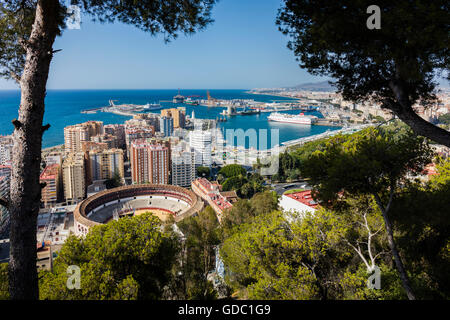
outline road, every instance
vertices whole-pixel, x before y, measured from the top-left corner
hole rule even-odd
[[[306,182],[302,181],[298,182],[286,183],[272,184],[271,186],[274,191],[278,193],[277,194],[281,195],[285,192],[289,190],[296,189],[301,189],[299,188],[306,189],[310,189],[310,187]]]

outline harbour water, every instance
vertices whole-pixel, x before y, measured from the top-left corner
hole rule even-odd
[[[117,100],[115,104],[136,104],[159,103],[159,101],[171,101],[179,90],[166,90],[49,90],[46,99],[46,109],[44,119],[44,124],[50,123],[51,127],[43,136],[43,148],[49,147],[64,143],[64,137],[63,130],[65,126],[92,120],[102,121],[106,124],[122,123],[131,117],[102,112],[94,113],[81,113],[81,110],[96,108],[107,106],[110,99]],[[328,130],[338,130],[338,127],[300,125],[267,121],[268,113],[227,117],[228,121],[217,123],[218,127],[224,130],[231,129],[241,129],[245,131],[249,129],[262,130],[267,130],[269,140],[271,129],[278,129],[279,143],[322,133]],[[13,130],[12,119],[17,118],[17,112],[20,101],[20,91],[6,91],[0,90],[0,135],[11,134]],[[276,96],[250,94],[243,90],[210,90],[211,96],[218,99],[251,99],[262,102],[272,102],[293,101],[293,99]],[[201,119],[214,119],[224,117],[219,114],[226,108],[218,107],[194,106],[183,104],[174,104],[170,102],[160,102],[164,108],[171,108],[177,106],[185,106],[187,115],[191,116],[195,110],[195,117]],[[190,89],[180,91],[183,96],[200,96],[206,100],[206,90]],[[317,112],[309,112],[307,114],[322,116]],[[289,113],[299,113],[299,110],[286,112]]]

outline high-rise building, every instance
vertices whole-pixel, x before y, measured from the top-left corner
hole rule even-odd
[[[99,121],[89,121],[84,123],[83,123],[65,127],[64,130],[65,146],[65,150],[67,153],[78,152],[82,152],[82,141],[90,141],[91,137],[103,134],[103,122]]]
[[[211,166],[212,162],[212,135],[211,131],[195,130],[190,133],[190,147],[194,149],[195,155],[195,164],[198,166]]]
[[[66,201],[71,203],[75,203],[81,200],[85,197],[86,186],[85,173],[84,153],[80,152],[76,153],[69,153],[65,159],[64,159],[62,172],[63,174],[63,178],[64,194]]]
[[[174,126],[174,119],[171,117],[162,116],[160,119],[160,132],[166,137],[171,136],[173,132]]]
[[[90,171],[90,181],[112,179],[117,174],[120,178],[124,179],[124,166],[123,149],[109,149],[107,150],[98,150],[90,151],[89,154],[88,166]]]
[[[136,140],[131,143],[130,154],[130,158],[132,174],[132,179],[133,183],[142,183],[165,184],[169,183],[170,150],[170,146],[158,143],[152,143],[145,140]]]
[[[105,133],[103,134],[102,134],[91,137],[91,141],[101,143],[106,143],[108,147],[108,149],[117,148],[118,148],[118,140],[115,136],[110,134]]]
[[[11,165],[12,157],[13,140],[11,135],[7,135],[9,136],[0,136],[0,165]]]
[[[11,166],[7,166],[1,165],[0,168],[0,198],[7,200],[9,199],[10,193]],[[9,210],[4,206],[0,206],[0,235],[6,235],[8,232],[7,228],[9,220]]]
[[[89,135],[92,136],[90,137],[100,135],[104,133],[103,124],[103,122],[101,121],[89,121],[82,124],[83,125],[87,126],[89,131]]]
[[[90,140],[89,128],[85,126],[81,125],[76,125],[72,126],[68,126],[64,128],[65,151],[69,153],[78,152],[82,151],[82,142]]]
[[[177,108],[165,109],[161,110],[161,117],[169,117],[173,118],[173,127],[176,128],[184,128],[185,126],[185,108],[181,107]]]
[[[127,126],[125,132],[125,136],[127,152],[128,157],[130,157],[129,152],[130,152],[131,142],[135,140],[146,139],[152,138],[153,137],[155,132],[155,128],[153,126],[149,126],[144,128],[143,127],[139,127]]]
[[[63,159],[63,154],[60,152],[52,152],[46,155],[45,162],[47,166],[54,164],[58,164],[61,167]]]
[[[193,149],[188,146],[184,146],[184,144],[179,144],[178,146],[172,149],[171,158],[171,185],[177,185],[183,187],[189,187],[195,179],[196,174],[195,157],[195,153]]]
[[[0,165],[0,175],[4,175],[11,176],[11,165]]]
[[[156,132],[160,130],[159,125],[159,120],[160,116],[158,114],[152,113],[141,113],[133,116],[133,119],[125,121],[125,125],[128,126],[145,127],[149,126],[153,126]]]
[[[121,124],[111,124],[109,125],[105,125],[104,127],[104,131],[105,133],[110,134],[116,137],[118,146],[116,147],[121,148],[125,148],[125,125]]]
[[[88,152],[94,150],[106,150],[108,149],[108,145],[107,143],[91,141],[83,141],[82,144],[82,152]]]
[[[59,164],[58,163],[47,165],[43,171],[40,176],[40,182],[46,184],[42,191],[41,201],[42,201],[45,207],[49,207],[56,204],[60,199],[60,180],[61,182],[60,175],[61,173]]]

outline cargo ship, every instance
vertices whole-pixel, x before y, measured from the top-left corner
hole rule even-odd
[[[272,113],[268,116],[268,120],[271,121],[289,123],[297,124],[310,125],[317,123],[318,119],[318,117],[314,116],[308,116],[303,114],[305,113],[301,113],[296,115],[290,114]]]
[[[260,109],[249,109],[246,107],[241,111],[236,113],[239,115],[249,115],[258,114],[260,113]]]
[[[195,106],[199,105],[199,101],[198,100],[194,100],[189,97],[185,99],[184,102],[186,104]]]

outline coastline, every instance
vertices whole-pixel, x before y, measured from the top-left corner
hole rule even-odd
[[[42,148],[42,150],[40,151],[47,153],[57,150],[60,150],[64,148],[64,144],[57,144],[59,145],[55,145],[50,147]]]
[[[280,94],[270,93],[258,93],[250,91],[245,91],[245,93],[250,94],[256,95],[260,95],[273,96],[286,98],[298,101],[301,101],[301,98],[295,98],[293,97]]]

